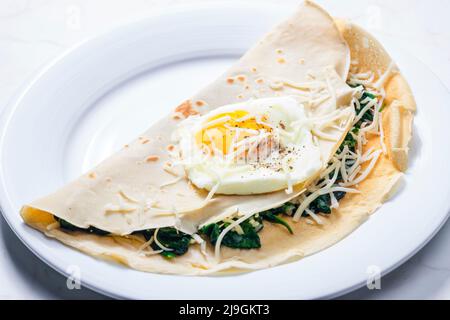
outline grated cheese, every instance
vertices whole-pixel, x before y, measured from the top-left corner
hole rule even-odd
[[[200,245],[200,249],[201,253],[205,256],[207,255],[206,248],[206,243],[204,239],[202,238],[197,234],[193,234],[192,237],[196,242],[197,243]]]
[[[210,202],[214,195],[217,191],[220,185],[220,182],[218,182],[209,192],[207,196],[204,201],[204,205],[205,205]]]
[[[387,149],[385,141],[385,137],[384,133],[383,122],[382,114],[380,113],[379,129],[380,133],[380,143],[382,147],[383,153],[384,154],[386,155],[387,153]]]
[[[379,89],[384,86],[385,83],[388,79],[392,72],[396,66],[394,62],[392,60],[385,73],[381,75],[376,83],[374,84],[373,85],[374,88]]]
[[[333,194],[335,193],[331,193],[330,195],[331,203],[331,209],[335,209],[339,208],[339,203],[335,195]]]
[[[324,140],[331,141],[333,142],[338,141],[336,137],[330,134],[325,133],[322,131],[317,129],[313,129],[311,130],[314,135]]]
[[[337,98],[335,90],[333,87],[329,77],[327,75],[326,80],[327,88],[333,102],[333,105],[337,106]]]
[[[322,225],[323,225],[323,221],[319,218],[319,216],[314,213],[314,212],[309,209],[304,210],[306,211],[306,212],[317,224]]]
[[[231,117],[227,115],[214,120],[210,121],[207,122],[202,124],[202,129],[207,129],[214,126],[226,123],[230,120],[231,120]]]
[[[125,204],[116,205],[114,204],[108,203],[110,204],[106,204],[104,208],[104,211],[106,214],[111,213],[129,213],[134,211],[138,209],[137,208],[133,206]]]
[[[299,221],[305,212],[311,219],[306,219],[306,223],[311,224],[312,220],[319,225],[323,224],[322,219],[309,208],[312,202],[322,195],[329,195],[332,209],[339,208],[339,202],[334,193],[339,192],[357,194],[361,191],[350,187],[358,185],[368,177],[374,168],[381,154],[386,152],[386,146],[384,142],[384,134],[381,109],[385,98],[385,92],[382,86],[396,65],[391,64],[385,74],[380,76],[379,80],[374,84],[375,76],[373,72],[369,72],[350,75],[349,83],[356,87],[354,88],[353,107],[360,112],[358,116],[353,119],[353,125],[357,124],[368,111],[373,110],[374,118],[370,124],[365,122],[360,129],[358,134],[350,133],[357,142],[355,153],[347,146],[339,153],[334,156],[329,166],[314,183],[306,190],[310,193],[307,197],[304,193],[291,201],[299,205],[293,217],[293,221]],[[314,82],[303,84],[284,82],[285,86],[309,92],[308,99],[305,103],[311,105],[314,101],[318,102],[330,99],[336,100],[330,79],[326,78],[326,83]],[[337,113],[331,113],[326,116],[313,119],[310,124],[312,128],[313,138],[316,142],[318,137],[325,140],[336,141],[334,137],[326,133],[325,129],[343,130],[342,123],[335,123],[343,117]],[[232,230],[243,233],[241,223],[250,218],[254,214],[249,214],[241,217],[235,221],[228,219],[229,224],[220,234],[215,245],[215,257],[219,261],[221,243],[228,232]],[[368,142],[366,134],[373,134],[380,135],[380,142],[382,150],[375,150],[371,148],[363,154],[363,147]],[[292,193],[293,187],[289,172],[283,162],[283,169],[288,183],[287,194]],[[376,99],[368,97],[360,102],[364,92],[372,93]],[[336,185],[339,173],[342,177],[342,182]],[[304,123],[292,123],[293,127],[304,125]],[[257,142],[262,136],[258,135],[252,139]],[[287,135],[283,130],[278,130],[280,135]],[[367,166],[363,171],[363,164],[370,161]],[[233,147],[240,147],[238,142]],[[212,198],[211,191],[207,198]],[[327,96],[323,95],[327,90]]]
[[[140,253],[144,250],[148,248],[154,241],[154,236],[152,236],[149,240],[143,243],[138,249],[138,253]]]
[[[344,187],[350,187],[358,184],[365,180],[369,175],[372,171],[376,164],[382,152],[381,150],[374,151],[374,155],[369,165],[362,174],[351,182],[345,183],[341,183],[340,185]]]
[[[377,100],[375,99],[370,99],[372,100],[368,101],[367,105],[363,108],[355,119],[353,123],[353,126],[355,126],[362,118],[368,111],[377,105]],[[364,102],[363,104],[365,104]]]
[[[348,181],[348,175],[346,167],[346,162],[349,150],[348,146],[346,145],[343,150],[342,155],[342,159],[340,169],[341,175],[344,181]]]
[[[252,216],[254,214],[247,214],[249,215],[244,215],[244,216],[235,221],[225,228],[219,236],[216,242],[215,247],[215,257],[218,262],[220,259],[220,253],[221,243],[226,234],[233,229],[238,225],[239,225],[246,220]]]
[[[361,170],[361,166],[359,164],[355,169],[350,175],[348,181],[349,182],[350,182],[354,181],[357,175]]]
[[[140,201],[128,195],[122,190],[120,190],[119,193],[120,196],[126,200],[133,203],[139,203]]]
[[[160,185],[160,188],[162,188],[175,184],[184,179],[184,177],[179,177],[175,179],[173,179],[173,180],[166,183]]]
[[[335,183],[337,179],[339,172],[338,168],[339,166],[339,162],[336,162],[335,165],[334,173],[332,179],[330,179],[324,188],[324,189],[328,189],[332,187]]]
[[[361,193],[358,190],[341,187],[335,187],[331,188],[325,188],[318,190],[314,192],[310,195],[301,203],[294,216],[294,221],[299,221],[302,215],[312,202],[322,195],[328,194],[336,192],[355,193]]]

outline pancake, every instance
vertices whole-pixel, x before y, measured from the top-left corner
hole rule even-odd
[[[141,271],[173,274],[202,275],[256,270],[294,261],[325,249],[344,238],[364,222],[392,196],[407,167],[408,147],[412,134],[412,123],[416,107],[411,90],[395,64],[380,43],[366,31],[348,21],[333,20],[322,8],[307,0],[296,14],[275,28],[223,75],[210,85],[176,108],[174,112],[151,128],[135,141],[80,178],[52,194],[24,206],[21,213],[26,223],[65,244],[95,257],[111,260]],[[328,110],[325,115],[336,111],[344,114],[345,127],[326,129],[336,140],[318,139],[323,163],[321,169],[304,182],[295,186],[290,194],[282,190],[266,194],[252,195],[231,195],[215,194],[208,200],[209,191],[198,189],[185,177],[171,184],[181,173],[167,171],[165,165],[172,159],[166,148],[172,144],[167,133],[176,130],[177,124],[186,118],[204,115],[219,107],[257,98],[288,96],[302,96],[304,85],[312,80],[332,83],[334,98],[310,107],[310,113]],[[298,204],[297,212],[287,218],[293,234],[280,224],[264,223],[264,228],[258,233],[261,240],[261,248],[250,250],[237,249],[210,243],[202,236],[197,234],[198,229],[228,218],[238,209],[240,214],[231,224],[244,221],[258,213],[279,207],[288,201]],[[316,214],[302,210],[302,204],[316,196],[319,183],[327,182],[329,168],[343,162],[342,157],[349,147],[343,147],[350,132],[357,136],[354,152],[354,162],[361,161],[353,172],[354,177],[344,177],[336,188],[357,189],[357,193],[347,193],[332,210],[331,214]],[[187,253],[168,260],[159,254],[161,250],[148,250],[149,241],[133,233],[139,230],[172,227],[194,237]],[[358,90],[375,94],[377,105],[369,126],[353,131],[358,111],[354,111],[355,94]],[[78,230],[69,231],[60,227],[59,218],[79,228],[94,227],[110,233],[104,236]],[[160,207],[144,210],[150,194]],[[163,191],[158,186],[168,184]],[[105,207],[112,211],[105,214]]]

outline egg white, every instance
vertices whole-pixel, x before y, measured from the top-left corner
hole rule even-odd
[[[181,161],[189,180],[198,188],[209,190],[214,190],[216,194],[237,195],[244,195],[268,193],[285,189],[288,193],[292,191],[292,187],[313,177],[320,171],[323,166],[320,149],[314,140],[311,131],[311,124],[305,111],[304,106],[293,97],[274,97],[276,98],[257,99],[231,105],[220,107],[203,116],[190,117],[181,123],[177,132],[179,143]],[[209,147],[204,144],[199,144],[195,135],[211,123],[210,119],[226,114],[241,111],[249,114],[245,117],[257,119],[266,127],[258,131],[261,136],[241,140],[236,142],[250,146],[246,151],[247,157],[234,157],[232,150],[227,154],[222,154],[213,147],[213,142]],[[266,137],[259,146],[263,156],[257,158],[255,153],[247,150],[254,150],[256,143],[252,145],[246,141],[256,141],[262,136]],[[272,148],[263,149],[264,143],[268,139],[273,142]],[[237,130],[252,132],[238,127]],[[225,121],[224,127],[229,122]],[[205,151],[211,152],[205,155]],[[227,119],[222,117],[218,119]]]

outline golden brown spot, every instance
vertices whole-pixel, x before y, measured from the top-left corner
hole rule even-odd
[[[159,160],[159,156],[153,155],[150,156],[146,158],[146,162],[154,162]]]
[[[276,52],[278,54],[282,54],[283,52],[283,50],[281,49],[277,49]]]
[[[234,83],[234,79],[230,77],[228,78],[227,79],[227,83],[231,85],[232,84]]]
[[[141,141],[142,144],[146,144],[151,140],[147,139],[145,139]]]
[[[300,60],[299,58],[299,64],[303,64],[302,65],[305,63],[305,59],[301,58]]]
[[[285,58],[281,57],[277,59],[277,61],[279,64],[283,64],[287,62],[286,61]]]
[[[129,146],[130,145],[126,144],[125,143],[124,148],[128,148]]]
[[[92,179],[95,179],[96,178],[96,174],[94,172],[90,172],[92,173],[89,173],[88,177]]]
[[[167,150],[171,152],[172,151],[176,148],[175,147],[174,145],[168,145],[167,148]]]
[[[196,106],[201,107],[205,105],[206,103],[203,101],[199,100],[197,101],[196,102]]]
[[[241,82],[245,82],[246,78],[244,75],[240,75],[236,77],[238,78],[237,79]]]
[[[243,99],[244,97],[244,95],[242,94],[240,94],[236,97],[239,99]]]
[[[180,120],[182,118],[180,114],[177,113],[175,114],[171,117],[175,120]]]
[[[265,81],[261,78],[259,78],[255,80],[257,84],[263,84],[264,82]]]
[[[256,73],[257,72],[257,68],[256,67],[252,67],[251,70],[251,72]]]
[[[180,114],[181,114],[185,117],[188,117],[192,115],[196,115],[200,113],[199,112],[192,108],[192,104],[190,100],[187,100],[181,104],[175,109],[175,113]]]

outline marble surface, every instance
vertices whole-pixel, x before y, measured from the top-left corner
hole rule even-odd
[[[213,0],[0,0],[0,110],[24,82],[40,68],[71,46],[90,37],[131,21],[141,19],[169,6],[188,3],[193,5],[206,2],[220,2]],[[325,6],[336,16],[348,17],[361,24],[377,35],[395,37],[400,45],[424,62],[450,89],[450,2],[446,0],[395,0],[323,0],[318,2]],[[341,299],[450,299],[450,256],[447,251],[447,245],[450,241],[450,223],[447,223],[439,233],[424,249],[398,269],[381,279],[381,290],[361,289],[341,297]],[[68,290],[65,278],[45,265],[22,244],[1,217],[0,240],[0,278],[2,282],[0,289],[0,299],[103,299],[103,296],[84,288],[80,290]],[[294,7],[300,1],[288,0],[281,1],[263,0],[268,2],[277,2]],[[247,0],[260,3],[262,0]]]

